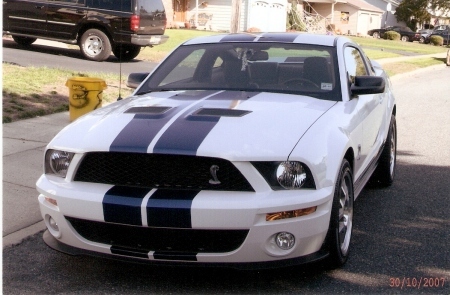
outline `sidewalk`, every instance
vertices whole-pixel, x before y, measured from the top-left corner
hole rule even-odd
[[[43,157],[45,148],[49,141],[64,127],[69,123],[69,112],[64,112],[47,116],[34,118],[11,123],[3,124],[3,229],[2,233],[3,239],[3,247],[19,243],[24,238],[45,229],[40,213],[37,199],[38,193],[35,187],[35,183],[43,171]]]

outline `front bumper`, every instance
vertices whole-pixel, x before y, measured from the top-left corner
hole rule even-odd
[[[40,210],[48,229],[44,239],[51,248],[70,254],[85,254],[139,262],[199,265],[224,265],[240,268],[258,268],[296,264],[314,261],[327,256],[321,250],[329,225],[333,188],[329,187],[317,190],[245,192],[223,192],[201,191],[193,200],[189,209],[191,222],[190,227],[179,228],[147,225],[144,220],[141,225],[121,224],[105,221],[104,206],[104,195],[112,186],[86,183],[58,183],[42,175],[38,182]],[[302,209],[314,206],[318,208],[315,212],[304,216],[272,221],[266,221],[266,215],[270,213]],[[295,244],[290,250],[281,250],[274,242],[275,236],[281,232],[289,232],[295,236]],[[163,242],[153,243],[157,236]],[[57,204],[49,202],[49,198],[55,200]],[[144,201],[141,210],[145,211]],[[234,239],[236,243],[228,241]]]

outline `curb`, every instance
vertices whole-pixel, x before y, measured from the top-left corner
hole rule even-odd
[[[45,230],[46,228],[44,221],[42,220],[32,225],[12,233],[3,237],[2,242],[3,249],[17,245],[30,236],[34,235],[40,232]]]

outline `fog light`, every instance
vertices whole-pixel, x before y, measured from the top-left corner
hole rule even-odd
[[[49,215],[45,215],[45,223],[49,231],[54,237],[59,238],[61,235],[58,225],[55,219]]]
[[[55,220],[51,217],[49,217],[49,225],[53,230],[58,231],[59,231],[58,225],[57,224]]]
[[[294,246],[295,242],[295,238],[293,234],[286,232],[279,232],[275,237],[275,242],[278,247],[283,250],[288,250],[292,248]]]

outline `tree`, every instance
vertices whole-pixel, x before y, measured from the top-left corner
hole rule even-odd
[[[395,14],[398,21],[404,21],[412,30],[416,30],[417,23],[429,22],[432,16],[430,13],[432,11],[439,11],[442,13],[450,13],[450,0],[403,0],[396,10]]]
[[[241,4],[241,0],[232,0],[232,4],[231,7],[232,11],[231,12],[230,29],[230,33],[236,33],[239,31],[240,27]]]

